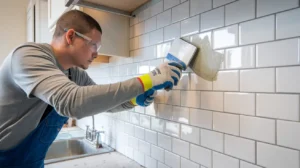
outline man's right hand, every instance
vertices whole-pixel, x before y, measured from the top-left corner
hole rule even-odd
[[[138,78],[143,85],[144,89],[144,91],[146,91],[152,88],[152,89],[157,90],[165,89],[167,90],[172,89],[174,85],[176,86],[181,77],[182,73],[181,66],[179,63],[173,62],[167,62],[169,63],[164,63],[159,66],[149,73],[139,77],[140,78]]]

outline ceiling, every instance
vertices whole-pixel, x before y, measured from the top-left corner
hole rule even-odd
[[[151,0],[82,0],[80,1],[92,3],[94,4],[101,5],[108,7],[113,8],[124,11],[128,12],[132,12],[136,9]]]

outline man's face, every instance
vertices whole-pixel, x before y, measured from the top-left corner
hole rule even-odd
[[[97,57],[98,53],[97,49],[98,49],[101,43],[101,34],[97,29],[93,29],[88,33],[83,35],[89,38],[90,40],[85,39],[84,37],[80,37],[80,35],[74,33],[75,36],[73,36],[73,41],[71,53],[71,58],[74,65],[81,68],[86,69],[87,69],[94,59]]]

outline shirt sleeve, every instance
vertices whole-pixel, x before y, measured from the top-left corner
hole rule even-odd
[[[34,47],[22,47],[15,51],[15,52],[12,56],[12,61],[11,70],[12,76],[16,84],[26,93],[28,97],[36,97],[53,106],[57,112],[62,115],[80,119],[81,118],[110,110],[124,103],[142,93],[143,93],[143,88],[137,78],[135,78],[114,84],[81,86],[70,80],[68,78],[55,64],[55,59],[50,55]]]
[[[93,85],[97,85],[90,77],[87,72],[80,68],[75,68],[74,71],[70,72],[73,74],[72,77],[76,78],[74,79],[77,84],[83,86]],[[118,112],[122,111],[129,110],[135,107],[134,105],[130,103],[130,100],[128,100],[128,101],[117,106],[113,108],[108,110],[107,112]],[[75,72],[74,74],[71,72]]]

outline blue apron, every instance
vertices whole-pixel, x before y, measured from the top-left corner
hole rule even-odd
[[[44,160],[48,149],[57,136],[59,132],[68,119],[68,117],[60,116],[53,108],[38,125],[36,129],[35,129],[22,141],[16,146],[10,149],[6,150],[0,150],[0,168],[44,168]]]

